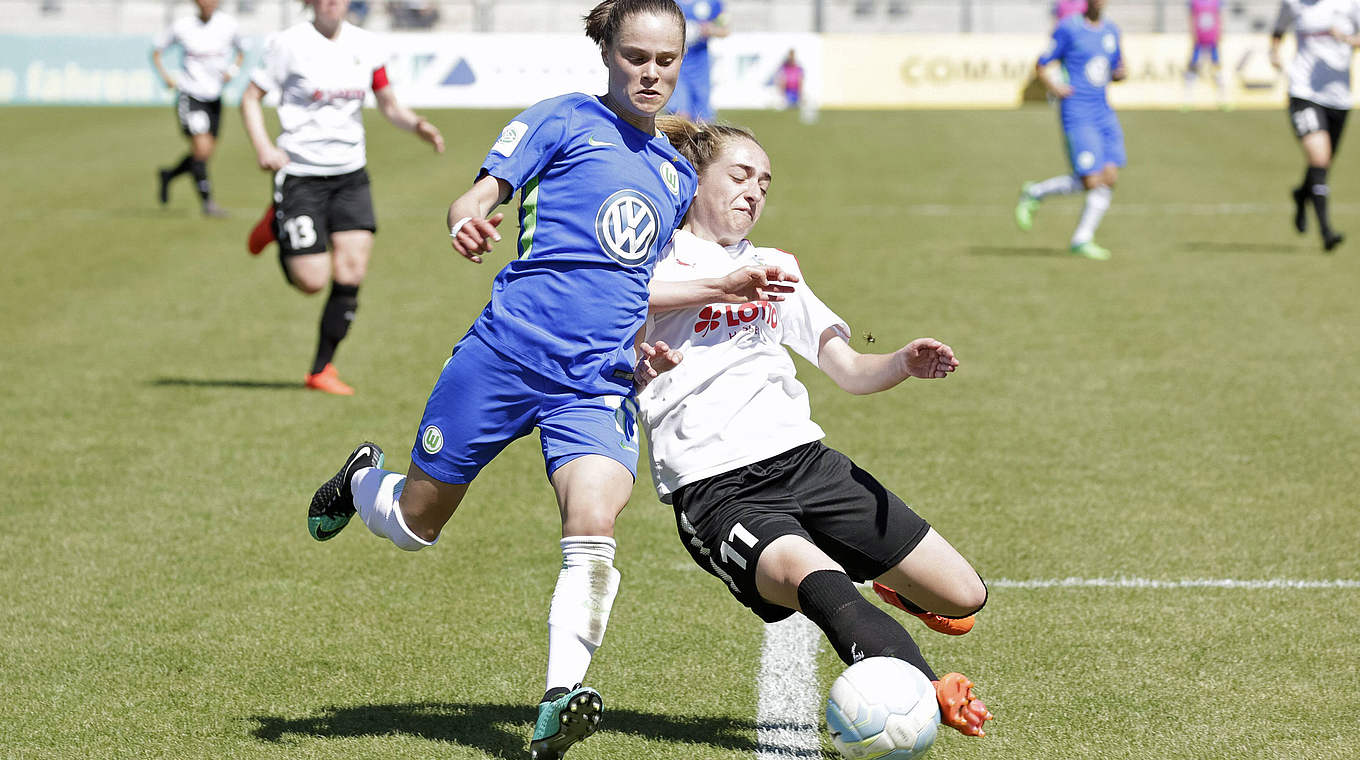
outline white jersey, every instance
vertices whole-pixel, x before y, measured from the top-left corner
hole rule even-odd
[[[1289,96],[1304,99],[1333,109],[1350,109],[1352,105],[1350,68],[1353,51],[1349,44],[1332,36],[1332,31],[1336,30],[1346,35],[1355,35],[1360,29],[1360,0],[1282,0],[1274,30],[1275,35],[1281,35],[1292,25],[1297,44],[1297,52],[1288,68]]]
[[[276,143],[291,159],[283,173],[302,176],[334,176],[364,168],[366,161],[362,105],[368,91],[385,86],[385,73],[377,75],[386,65],[387,53],[375,35],[343,21],[334,40],[324,37],[309,20],[292,26],[272,37],[260,66],[252,75],[252,82],[266,92],[280,91],[278,115],[282,131]]]
[[[640,420],[648,435],[653,481],[664,503],[678,487],[762,460],[824,437],[824,431],[812,420],[806,388],[795,378],[795,366],[784,345],[817,365],[822,333],[833,328],[848,340],[849,327],[800,281],[783,302],[719,304],[649,314],[645,328],[647,342],[664,341],[684,354],[680,365],[652,381],[638,396]],[[654,281],[680,281],[724,276],[736,268],[749,265],[776,265],[803,278],[795,258],[782,250],[754,247],[748,240],[727,248],[679,229],[661,254],[654,273]]]
[[[172,46],[179,46],[183,52],[183,65],[177,80],[177,88],[181,92],[201,101],[214,101],[220,99],[224,83],[237,55],[245,50],[236,19],[221,11],[216,11],[205,24],[197,14],[177,19],[153,41],[154,49],[162,53]]]

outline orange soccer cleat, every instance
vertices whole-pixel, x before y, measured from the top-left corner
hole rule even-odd
[[[338,373],[333,364],[327,363],[320,372],[307,375],[305,381],[305,387],[336,395],[354,395],[354,389],[339,379]]]
[[[251,255],[259,255],[270,243],[275,241],[275,236],[273,230],[273,221],[275,214],[275,206],[271,203],[267,208],[261,218],[252,229],[248,238],[247,248]]]
[[[960,673],[949,673],[933,683],[936,688],[942,723],[966,735],[980,737],[984,736],[983,723],[994,718],[982,701],[976,698],[972,689],[973,683]]]
[[[939,633],[956,636],[963,635],[971,631],[974,625],[975,619],[972,615],[962,618],[950,618],[930,612],[919,612],[912,609],[903,597],[894,590],[876,581],[873,584],[873,590],[883,601],[920,619],[928,628]]]

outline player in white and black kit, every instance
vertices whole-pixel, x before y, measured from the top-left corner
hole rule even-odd
[[[769,159],[748,131],[669,118],[659,126],[699,172],[699,186],[683,227],[675,233],[654,274],[644,338],[665,353],[646,356],[655,370],[680,362],[652,380],[638,393],[639,418],[648,435],[654,481],[661,499],[673,505],[681,540],[699,566],[724,582],[735,597],[768,623],[800,611],[819,626],[846,664],[871,656],[890,656],[909,661],[935,682],[945,724],[977,737],[991,714],[972,694],[972,682],[955,672],[938,679],[903,626],[863,597],[853,581],[877,580],[880,597],[920,617],[934,630],[957,635],[967,632],[986,599],[986,586],[968,562],[906,504],[848,458],[820,442],[824,431],[811,419],[807,391],[797,380],[787,346],[823,370],[843,389],[859,394],[888,390],[910,377],[943,379],[959,365],[950,347],[932,338],[917,339],[891,355],[861,354],[849,346],[849,326],[812,293],[791,253],[753,245],[746,237],[761,215],[771,175]]]
[[[1308,201],[1312,201],[1325,251],[1331,251],[1342,242],[1343,236],[1332,228],[1328,214],[1328,172],[1339,144],[1352,103],[1350,66],[1354,49],[1360,42],[1360,0],[1282,0],[1272,35],[1270,53],[1271,62],[1278,69],[1282,68],[1278,51],[1283,35],[1292,27],[1297,43],[1297,51],[1288,68],[1291,122],[1306,157],[1307,166],[1302,184],[1292,191],[1295,207],[1294,226],[1300,234],[1306,231]]]
[[[186,172],[194,178],[205,216],[220,217],[227,215],[212,199],[207,163],[215,149],[221,113],[221,96],[224,84],[239,73],[244,47],[236,19],[217,9],[219,0],[195,0],[198,10],[196,15],[178,18],[155,39],[152,55],[153,63],[167,87],[178,91],[176,111],[181,130],[191,143],[191,149],[175,167],[158,169],[158,200],[163,205],[168,203],[169,183]],[[183,51],[183,63],[179,72],[171,73],[163,60],[164,52],[175,45]]]
[[[305,386],[338,395],[352,395],[353,389],[340,380],[332,362],[337,347],[347,333],[356,313],[358,290],[366,274],[376,225],[367,171],[362,105],[367,93],[373,91],[379,111],[394,126],[414,133],[443,153],[442,133],[432,124],[398,102],[389,83],[385,65],[387,54],[376,36],[345,21],[350,0],[313,0],[314,20],[296,24],[273,37],[260,67],[254,73],[241,101],[244,122],[260,167],[274,173],[273,202],[250,236],[250,253],[258,253],[272,240],[278,241],[281,266],[290,284],[305,293],[318,293],[330,281],[332,287],[321,317],[317,350]],[[278,115],[282,131],[275,146],[266,130],[260,100],[270,91],[280,92]]]

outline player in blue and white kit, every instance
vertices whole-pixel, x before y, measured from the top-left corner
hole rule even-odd
[[[1091,259],[1106,260],[1111,252],[1093,242],[1094,234],[1110,204],[1119,168],[1127,165],[1122,128],[1107,99],[1106,88],[1111,81],[1121,81],[1125,76],[1118,27],[1101,19],[1106,0],[1090,0],[1084,14],[1067,18],[1055,28],[1049,48],[1036,62],[1036,75],[1050,93],[1061,100],[1060,112],[1072,173],[1024,185],[1015,210],[1015,219],[1020,229],[1028,231],[1041,201],[1044,197],[1086,191],[1085,206],[1070,243],[1071,252]],[[1067,81],[1060,81],[1046,66],[1055,61],[1061,62]]]
[[[711,103],[711,63],[708,45],[710,39],[726,37],[729,33],[721,0],[675,0],[683,11],[687,22],[686,50],[675,92],[670,102],[669,111],[702,123],[714,121],[715,113]]]
[[[335,478],[318,489],[309,510],[309,530],[318,541],[331,538],[357,513],[372,532],[411,552],[433,545],[481,469],[511,442],[539,427],[546,467],[561,512],[563,563],[549,612],[549,651],[546,686],[530,748],[537,760],[556,758],[595,729],[603,706],[599,693],[581,685],[595,649],[600,646],[620,577],[614,566],[614,523],[632,491],[638,461],[633,343],[646,318],[650,281],[657,254],[687,212],[698,180],[692,167],[656,128],[655,120],[672,93],[684,52],[684,17],[672,0],[605,0],[586,17],[586,34],[599,45],[609,74],[607,95],[568,94],[538,103],[512,119],[491,148],[472,187],[449,207],[452,247],[474,263],[492,249],[503,214],[487,215],[520,190],[519,256],[495,277],[490,302],[453,350],[430,394],[406,476],[382,470],[382,451],[370,442],[357,447]]]

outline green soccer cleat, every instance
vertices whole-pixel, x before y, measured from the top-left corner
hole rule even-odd
[[[308,510],[308,530],[316,541],[326,541],[338,534],[348,523],[355,512],[350,480],[357,471],[366,467],[382,467],[385,453],[376,444],[365,442],[355,449],[337,474],[316,490]]]
[[[598,727],[603,710],[602,696],[592,688],[579,686],[575,689],[555,699],[539,703],[538,715],[530,746],[531,760],[560,760],[571,746],[594,733]]]
[[[1080,256],[1089,259],[1102,261],[1111,259],[1111,252],[1107,249],[1100,246],[1092,241],[1077,245],[1071,245],[1070,252],[1074,255]]]
[[[1028,231],[1032,228],[1034,216],[1040,205],[1041,201],[1030,194],[1030,189],[1033,183],[1025,183],[1022,187],[1020,197],[1014,209],[1014,217],[1018,228],[1022,231]]]

